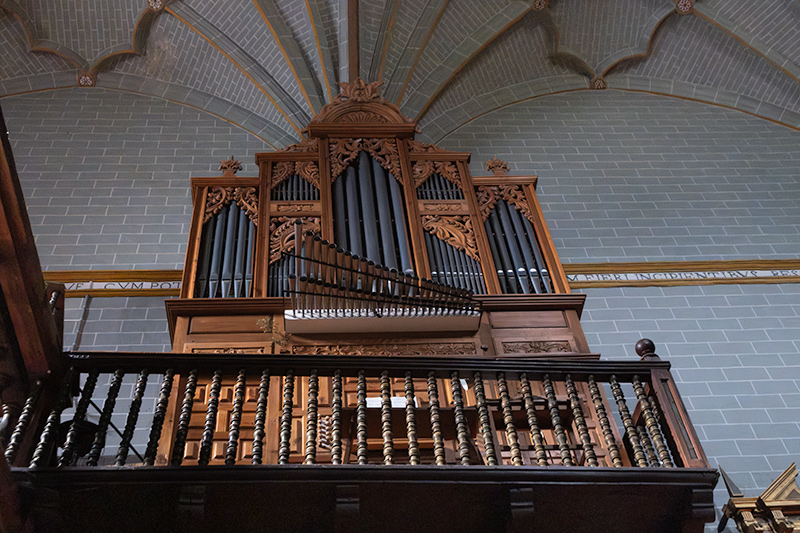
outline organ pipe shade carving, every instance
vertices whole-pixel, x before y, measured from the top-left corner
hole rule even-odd
[[[286,217],[275,217],[270,220],[270,243],[267,296],[283,296],[288,288],[289,277],[296,274],[294,262],[290,261],[286,254],[295,250],[296,234],[296,226],[298,222],[303,231],[311,231],[315,233],[320,232],[320,220],[316,217],[304,217],[300,218]]]
[[[403,190],[395,176],[381,165],[380,161],[365,151],[360,151],[351,164],[344,169],[342,175],[332,183],[333,219],[334,236],[336,243],[345,250],[362,257],[366,257],[386,267],[398,270],[406,274],[413,274],[413,268]]]

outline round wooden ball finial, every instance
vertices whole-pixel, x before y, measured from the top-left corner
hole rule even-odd
[[[636,353],[640,356],[642,360],[652,360],[659,359],[658,355],[655,352],[655,345],[652,340],[644,338],[636,342],[635,349]]]

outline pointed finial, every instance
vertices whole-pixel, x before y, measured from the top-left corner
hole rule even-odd
[[[719,470],[721,475],[730,498],[738,498],[745,497],[743,493],[728,475],[720,465]]]

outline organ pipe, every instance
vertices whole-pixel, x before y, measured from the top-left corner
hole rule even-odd
[[[202,233],[195,291],[195,296],[200,298],[233,297],[246,297],[252,294],[254,248],[256,235],[256,226],[238,205],[230,203],[215,214],[205,223]]]

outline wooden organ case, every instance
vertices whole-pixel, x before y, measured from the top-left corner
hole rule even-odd
[[[342,93],[308,124],[308,138],[281,151],[257,154],[259,178],[236,177],[237,161],[222,162],[223,176],[192,179],[194,210],[181,297],[167,302],[174,351],[193,354],[214,353],[450,357],[598,359],[588,348],[578,320],[585,296],[571,294],[536,198],[536,176],[507,176],[507,164],[497,159],[487,162],[488,176],[472,177],[468,166],[470,154],[449,151],[415,140],[416,124],[378,95],[378,84],[359,81],[345,85]],[[374,265],[391,277],[421,280],[460,291],[474,303],[471,313],[407,305],[379,317],[369,315],[367,290],[354,290],[346,297],[319,298],[318,308],[289,321],[284,313],[300,302],[300,271],[295,276],[295,239],[313,234],[332,261]],[[198,457],[203,429],[205,408],[212,391],[212,376],[200,376],[185,453],[186,460]],[[302,462],[308,401],[300,400],[295,405],[292,462]],[[281,382],[273,377],[271,412],[266,414],[267,432],[278,432]],[[323,437],[331,402],[331,380],[323,378],[317,399]],[[246,388],[243,426],[252,427],[258,390],[257,381]],[[219,413],[230,413],[234,400],[235,381],[219,383]],[[211,461],[224,461],[228,418],[218,416],[219,436]],[[343,410],[356,408],[357,379],[343,383]],[[250,461],[252,435],[243,434],[238,460]],[[381,394],[380,379],[368,379],[366,389],[368,400]],[[405,398],[403,378],[391,382],[391,397]],[[307,398],[308,378],[297,379],[297,398]],[[416,384],[420,407],[428,402],[424,379]],[[475,406],[474,387],[463,384],[467,405]],[[441,405],[450,405],[452,393],[443,383]],[[274,462],[278,449],[267,447],[264,462]],[[450,437],[449,458],[456,454],[454,435]],[[364,307],[360,315],[350,308]]]

